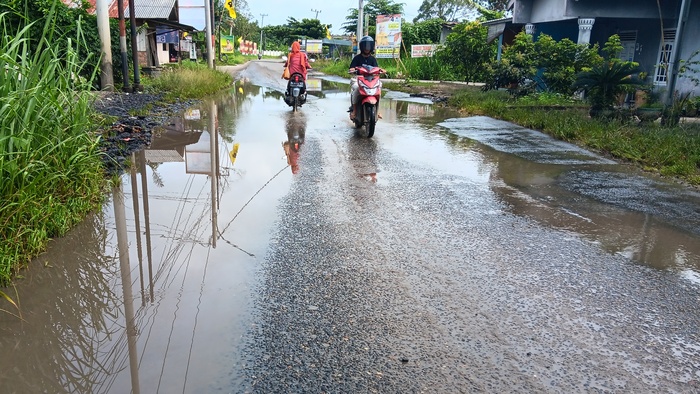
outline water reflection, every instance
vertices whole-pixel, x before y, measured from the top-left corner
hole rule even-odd
[[[281,130],[286,130],[285,142],[302,147],[307,132],[304,112],[287,124],[288,111],[278,110],[279,116],[268,116],[278,108],[261,104],[267,90],[243,82],[213,99],[176,117],[155,131],[151,148],[132,154],[130,171],[124,175],[100,213],[90,217],[61,239],[51,243],[46,254],[37,259],[18,282],[16,296],[24,321],[7,313],[0,313],[0,363],[0,391],[11,393],[131,393],[210,392],[229,386],[239,341],[250,324],[250,291],[260,258],[267,249],[277,213],[271,208],[288,191],[294,179],[280,150]]]
[[[285,127],[287,138],[282,144],[285,154],[287,158],[287,162],[290,167],[293,174],[297,174],[299,171],[299,156],[301,147],[304,142],[307,123],[306,116],[303,111],[298,111],[294,112],[285,112]]]
[[[463,145],[462,129],[445,139],[454,147],[469,151],[484,152],[481,159],[491,164],[490,185],[512,213],[533,218],[549,226],[580,234],[609,252],[623,255],[633,260],[656,268],[677,270],[692,269],[700,273],[700,243],[691,228],[700,222],[700,218],[691,207],[700,205],[697,193],[688,193],[659,181],[655,181],[624,166],[596,159],[574,161],[565,149],[557,148],[554,143],[548,144],[544,135],[539,136],[541,143],[538,149],[553,151],[538,155],[540,160],[532,160],[532,149],[525,156],[501,150],[504,141],[512,141],[523,137],[513,136],[500,138],[496,150],[489,145],[475,144],[474,139],[468,145]],[[497,132],[504,133],[499,127],[492,128],[487,121],[482,124],[472,121],[470,133],[482,139]],[[640,203],[635,209],[636,197],[641,194],[659,196],[648,203]],[[662,212],[669,212],[671,217],[663,217]]]
[[[114,361],[121,353],[122,348],[119,344],[123,327],[121,313],[113,307],[121,303],[121,295],[112,290],[119,277],[114,264],[116,257],[108,250],[106,254],[104,249],[109,240],[101,215],[87,217],[77,228],[81,236],[69,236],[50,246],[60,252],[50,257],[45,255],[34,261],[28,270],[23,272],[24,278],[17,280],[18,295],[16,299],[22,311],[23,320],[0,311],[0,377],[0,386],[5,393],[32,393],[47,392],[54,393],[75,392],[79,393],[102,392],[113,383],[114,378],[104,373],[104,368],[113,368]],[[23,291],[30,286],[32,291]]]

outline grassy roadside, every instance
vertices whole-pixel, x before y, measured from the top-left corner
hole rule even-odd
[[[448,105],[466,116],[483,115],[512,122],[519,125],[544,132],[558,139],[573,143],[622,161],[630,162],[645,170],[667,176],[696,187],[700,186],[700,123],[682,123],[674,127],[666,127],[656,123],[641,123],[597,120],[588,117],[588,106],[572,99],[551,94],[541,94],[514,99],[505,91],[482,92],[479,87],[448,84],[422,84],[415,81],[408,81],[403,83],[385,83],[387,89],[414,93],[443,91],[449,98]],[[321,62],[314,65],[317,70],[328,74],[347,76],[347,62]]]

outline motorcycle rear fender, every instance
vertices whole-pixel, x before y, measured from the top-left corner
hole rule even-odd
[[[294,88],[292,92],[292,96],[294,97],[298,97],[300,93],[300,88]]]

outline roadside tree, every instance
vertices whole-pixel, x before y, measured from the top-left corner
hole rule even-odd
[[[455,74],[463,77],[463,80],[469,82],[480,82],[484,80],[487,75],[485,64],[492,62],[495,58],[496,52],[495,44],[486,45],[488,28],[477,22],[469,22],[456,25],[447,37],[443,48],[436,53],[437,59],[445,65],[452,68]]]

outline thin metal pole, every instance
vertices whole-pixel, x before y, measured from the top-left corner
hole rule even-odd
[[[363,0],[359,0],[358,16],[357,31],[357,51],[358,55],[361,51],[360,50],[359,43],[363,33]]]
[[[262,56],[263,46],[263,37],[264,17],[267,16],[269,15],[267,14],[261,14],[261,19],[260,36],[260,40],[259,55]]]

